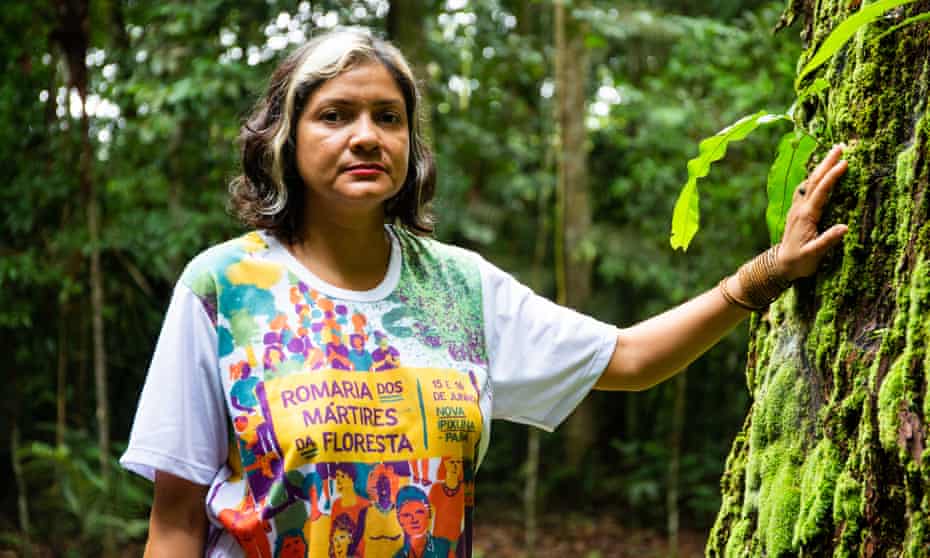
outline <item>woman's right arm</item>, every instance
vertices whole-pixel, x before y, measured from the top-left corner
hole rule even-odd
[[[199,558],[203,556],[207,529],[207,522],[205,500],[208,486],[200,485],[162,471],[158,471],[155,478],[153,503],[150,516],[149,535],[143,558]]]

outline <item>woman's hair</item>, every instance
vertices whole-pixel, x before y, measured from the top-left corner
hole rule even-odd
[[[406,60],[397,48],[362,28],[342,28],[316,37],[289,54],[273,72],[267,90],[241,128],[239,140],[241,144],[242,174],[231,181],[230,188],[231,211],[247,226],[268,231],[280,240],[291,242],[296,240],[304,217],[305,185],[298,171],[296,160],[296,128],[301,114],[312,94],[326,81],[361,63],[374,62],[382,64],[394,78],[405,100],[410,141],[408,172],[400,191],[384,203],[387,220],[398,222],[416,234],[433,233],[433,217],[427,209],[435,190],[435,170],[432,154],[420,133],[419,93],[414,76]]]

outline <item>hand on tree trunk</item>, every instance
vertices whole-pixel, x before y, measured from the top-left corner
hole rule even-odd
[[[795,191],[792,205],[787,216],[786,226],[777,255],[777,274],[788,281],[814,274],[821,260],[828,250],[840,242],[849,228],[844,224],[836,224],[820,234],[818,227],[824,206],[834,185],[847,169],[847,161],[840,159],[845,145],[835,145],[824,159],[802,184]]]

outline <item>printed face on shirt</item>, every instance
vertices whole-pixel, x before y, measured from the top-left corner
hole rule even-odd
[[[335,475],[336,486],[341,496],[344,497],[348,496],[354,489],[352,478],[343,471],[337,471]]]
[[[336,558],[346,558],[348,555],[348,549],[352,539],[352,534],[343,529],[336,529],[333,533],[331,540],[333,555]]]
[[[282,541],[278,556],[281,558],[307,558],[307,547],[303,539],[299,536],[288,536]]]
[[[376,62],[365,62],[354,66],[322,84],[310,97],[297,124],[297,168],[307,188],[306,206],[316,214],[327,215],[367,214],[381,210],[382,203],[399,191],[407,175],[409,147],[409,135],[405,100],[399,87],[386,67]]]
[[[398,511],[398,519],[401,526],[404,531],[408,536],[415,537],[423,536],[429,528],[431,519],[429,507],[422,502],[410,500],[404,503]]]

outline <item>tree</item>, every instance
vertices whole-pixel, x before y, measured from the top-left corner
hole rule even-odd
[[[555,249],[557,294],[556,299],[558,303],[583,310],[590,296],[592,263],[583,253],[583,244],[591,226],[591,207],[588,186],[588,141],[584,118],[587,102],[586,94],[589,71],[589,55],[585,43],[586,24],[578,20],[561,0],[554,3],[555,49],[555,68],[554,77],[557,102],[557,120],[559,128],[557,206]],[[566,422],[566,455],[570,466],[577,466],[593,443],[596,435],[593,403],[587,398],[574,411]]]
[[[930,53],[927,48],[927,2],[918,2],[890,11],[885,17],[861,29],[815,75],[829,80],[829,90],[803,103],[796,115],[801,126],[818,138],[824,148],[836,141],[846,141],[850,170],[834,192],[821,226],[843,221],[851,226],[843,247],[828,257],[817,276],[797,282],[767,313],[752,317],[747,376],[754,403],[733,445],[722,482],[723,502],[706,549],[711,556],[925,556],[930,544],[930,462],[924,451],[930,407],[927,382],[930,375],[930,176],[930,118],[927,113]],[[788,8],[784,21],[802,19],[809,48],[801,60],[805,63],[833,29],[858,8],[860,2],[828,1],[816,3],[794,0]],[[920,13],[924,21],[891,28]],[[811,76],[798,85],[808,86]]]

